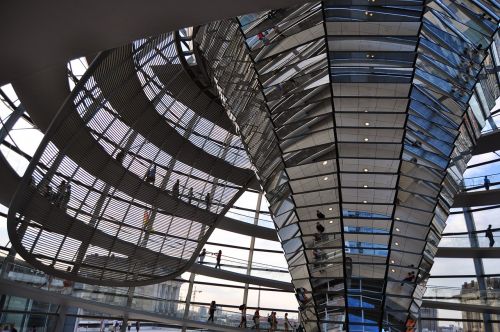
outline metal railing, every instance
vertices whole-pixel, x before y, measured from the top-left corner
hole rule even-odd
[[[69,295],[79,299],[93,301],[119,307],[126,307],[147,312],[164,314],[171,318],[183,320],[184,318],[186,302],[181,300],[158,297],[150,294],[143,294],[134,292],[131,303],[128,301],[129,295],[127,288],[122,288],[74,283],[55,278],[31,267],[9,262],[5,262],[6,266],[2,266],[2,269],[7,269],[8,273],[5,274],[5,279],[18,282],[51,292]],[[241,312],[234,309],[229,311],[224,305],[217,305],[214,317],[213,324],[228,327],[238,327],[241,319]],[[195,303],[191,302],[189,306],[188,320],[199,322],[207,322],[209,315],[209,305],[202,303]],[[248,328],[253,327],[253,312],[246,315]],[[265,318],[261,317],[260,328],[264,330],[270,328]],[[283,327],[283,321],[279,318],[278,325]],[[105,316],[103,313],[91,313],[94,314]],[[295,321],[290,319],[292,326]]]
[[[427,289],[424,295],[424,299],[427,300],[449,302],[458,303],[496,306],[500,305],[500,289],[488,289],[483,291],[478,289],[476,283],[476,286],[472,288],[451,287],[433,286],[427,286]]]
[[[461,188],[462,191],[476,191],[485,190],[500,189],[500,173],[493,173],[495,174],[490,174],[474,177],[470,177],[462,179]],[[486,186],[485,175],[489,181],[488,185],[488,189],[486,189],[487,185]]]
[[[448,247],[475,248],[485,248],[490,246],[490,242],[489,238],[485,237],[484,232],[478,234],[476,238],[469,235],[455,235],[443,236],[439,244],[439,247]],[[500,247],[500,235],[496,236],[493,236],[494,241],[494,245],[490,247]],[[472,245],[471,240],[477,243],[477,245]]]

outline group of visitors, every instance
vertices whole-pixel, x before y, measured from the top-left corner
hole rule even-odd
[[[210,253],[208,254],[216,255],[216,263],[215,268],[221,268],[221,264],[222,252],[220,249],[217,253]],[[199,264],[204,264],[204,260],[207,254],[207,252],[205,248],[204,248],[199,255],[199,259],[198,260]]]
[[[144,179],[148,183],[154,184],[156,179],[156,164],[151,164],[146,173]],[[178,178],[172,187],[171,193],[173,197],[180,198],[180,181]],[[209,192],[205,196],[205,208],[209,211],[211,204],[211,197]],[[120,150],[117,154],[115,158],[118,162],[122,162],[125,156],[124,150]],[[190,187],[188,193],[188,203],[191,204],[193,197],[193,189],[194,188]]]
[[[267,317],[268,331],[274,331],[278,330],[278,321],[276,312],[272,311]],[[238,327],[243,328],[247,328],[247,308],[246,304],[239,305],[239,309],[241,312],[241,317],[240,322]],[[261,317],[259,308],[257,308],[254,313],[252,317],[253,326],[250,328],[260,331]],[[214,317],[216,309],[216,302],[212,301],[209,308],[209,316],[207,322],[214,322]],[[284,331],[288,331],[295,330],[295,326],[293,329],[288,317],[288,313],[285,314],[283,321],[283,327]]]
[[[101,321],[101,323],[100,332],[105,332],[107,327],[109,332],[110,331],[117,332],[121,331],[122,326],[122,322],[115,319],[111,325],[109,325],[107,320],[103,320],[105,321]],[[136,321],[134,324],[136,332],[140,332],[140,321]],[[130,322],[127,325],[127,330],[131,332],[132,325]]]
[[[70,184],[64,180],[62,180],[57,188],[58,189],[54,192],[52,188],[49,184],[46,184],[44,188],[44,196],[52,203],[64,209],[67,205],[71,196],[71,184]]]
[[[156,165],[152,164],[148,170],[145,176],[144,180],[149,183],[154,183],[156,179]],[[172,187],[171,192],[172,196],[176,198],[180,198],[180,181],[178,178]],[[209,210],[212,202],[211,201],[211,197],[209,192],[205,196],[205,207],[208,211]],[[188,202],[190,205],[193,199],[193,187],[190,187],[187,196]]]
[[[3,328],[2,332],[17,332],[17,330],[14,325],[10,326],[11,325],[5,325]]]
[[[275,310],[268,315],[267,319],[269,326],[269,331],[275,331],[279,329],[277,316]],[[285,313],[285,315],[283,321],[283,325],[284,331],[289,331],[292,327],[288,318],[288,313]]]

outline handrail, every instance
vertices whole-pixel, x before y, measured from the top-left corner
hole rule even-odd
[[[484,233],[487,231],[485,230],[480,230],[478,231],[458,232],[443,233],[442,236],[447,237],[449,237],[457,235],[467,235]],[[500,231],[500,228],[492,228],[491,231],[493,232]]]
[[[36,278],[30,280],[26,277],[23,281],[15,280],[15,281],[29,284],[34,288],[42,289],[50,292],[59,293],[87,300],[96,301],[99,294],[112,295],[113,299],[106,298],[106,302],[111,305],[125,306],[129,295],[127,290],[114,287],[91,285],[79,283],[69,286],[64,286],[63,280],[51,277],[43,272],[33,268],[9,262],[8,264],[12,267],[6,277],[7,280],[11,280],[16,279],[16,275],[11,273],[21,273]],[[138,293],[134,292],[133,299],[154,301],[162,304],[153,305],[149,304],[150,307],[155,309],[149,311],[165,313],[173,315],[173,318],[183,319],[185,301],[174,299],[161,298],[150,294]],[[217,307],[215,323],[221,323],[230,318],[231,322],[230,326],[236,326],[240,319],[241,315],[240,311],[224,309],[225,308],[237,309],[236,305],[229,305],[219,304]],[[202,321],[207,319],[209,303],[197,302],[191,302],[189,320]],[[136,301],[132,301],[131,309],[146,310],[147,303]],[[247,313],[247,321],[251,322],[253,313]],[[43,282],[46,281],[38,287],[34,286]],[[256,309],[249,306],[248,309]],[[261,327],[266,324],[262,322]],[[267,310],[264,307],[260,310]],[[288,312],[296,312],[292,310]]]

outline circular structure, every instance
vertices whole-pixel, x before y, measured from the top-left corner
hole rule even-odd
[[[60,277],[95,284],[120,286],[148,284],[176,277],[189,267],[214,228],[219,215],[223,215],[242,191],[250,184],[255,187],[254,175],[238,137],[199,115],[196,110],[203,108],[201,101],[216,106],[218,101],[199,94],[183,94],[182,85],[193,86],[188,76],[179,74],[164,86],[158,78],[149,78],[151,84],[141,82],[139,72],[152,71],[149,66],[172,66],[181,71],[172,33],[143,43],[137,48],[129,45],[101,54],[78,83],[52,123],[30,164],[9,209],[8,230],[14,247],[23,258],[41,270]],[[212,118],[231,129],[231,122],[223,112]],[[177,91],[168,88],[176,85]]]

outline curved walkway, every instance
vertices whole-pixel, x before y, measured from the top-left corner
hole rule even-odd
[[[125,123],[155,145],[180,161],[198,169],[217,178],[229,181],[240,186],[245,185],[249,179],[255,176],[253,171],[237,167],[222,159],[208,153],[185,138],[167,123],[166,119],[156,111],[154,104],[147,98],[137,75],[137,70],[132,55],[132,50],[130,44],[102,54],[99,61],[93,63],[94,68],[90,68],[97,83],[106,98],[121,117]],[[188,98],[195,98],[195,95],[181,93],[184,82],[179,80],[174,75],[170,77],[173,83],[168,87],[172,90],[173,85],[178,86],[179,91],[171,90],[173,96],[176,100],[179,95]],[[202,106],[197,99],[184,99],[185,104],[190,107],[195,104]],[[259,189],[257,181],[252,181],[252,189]],[[212,112],[216,109],[207,109]],[[180,75],[182,71],[175,73]]]
[[[140,247],[133,243],[123,240],[105,232],[67,214],[62,209],[56,208],[51,209],[46,206],[51,204],[32,187],[32,191],[25,194],[32,196],[33,206],[23,212],[25,218],[31,219],[48,231],[66,236],[82,243],[86,243],[121,255],[130,260],[120,262],[128,265],[114,266],[116,273],[129,273],[138,262],[156,262],[161,266],[169,266],[188,263],[187,259],[180,263],[179,258],[171,257],[145,247]],[[186,270],[194,273],[227,280],[252,284],[291,291],[293,291],[293,286],[289,283],[258,277],[250,276],[197,264],[193,264]],[[39,269],[47,268],[30,255],[23,255],[28,262]],[[67,274],[55,269],[55,275],[61,278],[67,278]],[[40,214],[49,209],[51,215],[47,218],[39,218]],[[91,265],[84,262],[82,268],[91,273]],[[89,282],[84,278],[72,276],[76,281]],[[98,284],[107,285],[115,285],[104,280]],[[16,237],[12,243],[19,241]],[[148,281],[143,284],[151,283]],[[88,263],[91,263],[89,258]]]
[[[217,215],[173,197],[166,192],[155,186],[145,182],[138,176],[125,168],[107,153],[89,133],[83,120],[72,108],[72,103],[66,102],[61,111],[66,114],[65,125],[62,125],[63,120],[61,116],[54,120],[54,124],[49,137],[58,148],[63,148],[66,155],[74,160],[78,160],[81,167],[91,174],[130,196],[149,204],[154,205],[168,213],[205,224],[210,224],[214,222]],[[43,73],[39,76],[40,80],[25,81],[21,84],[14,84],[14,89],[35,123],[46,134],[51,121],[56,116],[59,106],[57,101],[70,92],[67,83],[66,71],[55,70]],[[227,217],[223,217],[220,224],[220,229],[239,232],[250,236],[255,235],[271,240],[278,240],[274,230],[249,224]],[[58,98],[53,98],[37,88],[44,81],[54,82],[51,90],[53,96],[57,94]],[[86,155],[92,158],[82,158],[84,150]],[[58,130],[60,126],[66,130]],[[57,131],[57,135],[53,134]]]
[[[452,208],[453,207],[464,207],[483,206],[500,204],[500,189],[492,189],[490,190],[483,190],[468,192],[461,192],[456,195],[455,196]]]
[[[227,217],[222,217],[219,222],[216,228],[236,233],[272,241],[279,241],[275,230],[270,228],[251,224]],[[20,177],[12,168],[1,152],[0,155],[0,181],[3,187],[0,191],[0,204],[8,207],[13,196],[20,182]]]
[[[472,155],[477,155],[485,153],[492,152],[500,150],[500,129],[492,132],[483,134],[479,137],[474,148],[473,147]]]
[[[436,252],[436,257],[445,258],[500,258],[500,247],[491,247],[493,248],[485,247],[480,248],[462,247],[438,247],[437,254]]]
[[[468,312],[491,313],[496,314],[500,314],[500,307],[496,306],[481,304],[473,304],[439,301],[427,300],[423,300],[421,307],[424,308],[430,308],[452,310],[457,311]]]
[[[166,64],[152,67],[154,73],[171,94],[180,102],[189,107],[199,115],[205,118],[231,133],[235,133],[235,126],[229,118],[224,108],[218,99],[211,98],[196,84],[181,64]],[[175,80],[171,79],[175,76]]]
[[[79,298],[71,295],[65,295],[51,291],[44,290],[7,280],[0,280],[0,293],[12,296],[26,298],[45,303],[49,303],[64,306],[80,308],[84,309],[90,312],[99,312],[118,317],[128,317],[129,320],[152,321],[179,327],[185,327],[217,331],[232,332],[236,330],[243,331],[248,329],[238,329],[233,326],[227,326],[207,323],[185,319],[173,318],[168,316],[163,313],[156,313],[130,308],[126,306],[121,306]]]

